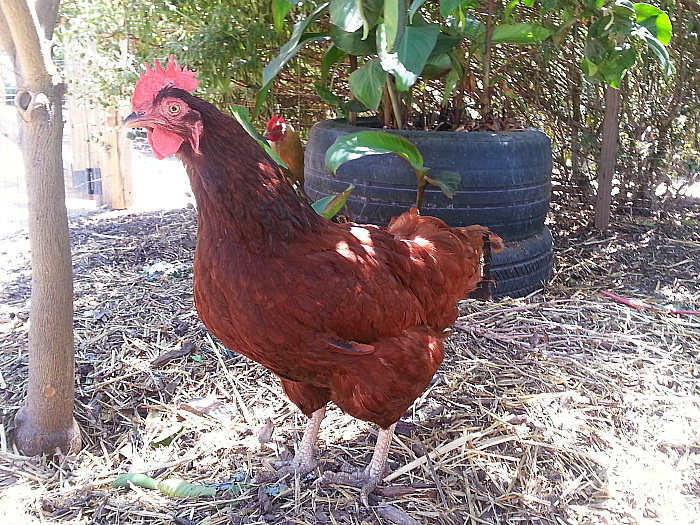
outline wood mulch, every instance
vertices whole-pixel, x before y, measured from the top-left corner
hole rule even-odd
[[[25,232],[0,240],[0,521],[6,523],[127,524],[471,524],[700,524],[700,315],[667,313],[669,309],[700,311],[700,214],[697,207],[652,218],[615,217],[615,226],[605,235],[590,230],[591,212],[558,207],[549,222],[556,241],[555,276],[548,288],[528,298],[488,303],[466,300],[448,345],[446,361],[428,389],[400,423],[390,453],[391,472],[366,509],[359,503],[357,488],[314,486],[315,476],[258,486],[250,478],[290,457],[304,429],[304,418],[282,393],[275,378],[260,366],[226,349],[203,328],[193,307],[191,270],[196,231],[196,212],[188,209],[146,214],[101,213],[71,220],[75,281],[76,417],[83,431],[84,449],[77,455],[23,458],[9,441],[13,415],[23,402],[26,386],[29,291],[28,244]],[[376,438],[375,428],[332,409],[321,427],[319,457],[323,468],[367,464]],[[169,478],[216,488],[215,497],[179,499],[149,488],[112,488],[117,474],[142,472],[159,481]],[[632,302],[630,306],[600,293],[601,289]]]

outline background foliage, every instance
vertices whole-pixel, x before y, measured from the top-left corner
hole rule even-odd
[[[252,108],[263,78],[263,68],[279,54],[280,47],[290,39],[294,23],[306,18],[321,2],[304,2],[293,6],[286,0],[183,0],[149,1],[70,0],[62,2],[62,25],[58,42],[59,52],[89,57],[80,80],[90,86],[89,93],[106,105],[127,104],[142,61],[175,53],[179,60],[198,72],[201,94],[225,110],[230,102]],[[581,64],[592,53],[585,36],[593,19],[563,29],[571,12],[594,8],[600,2],[544,0],[540,2],[524,1],[497,2],[495,15],[497,22],[534,23],[549,30],[552,36],[534,45],[499,44],[492,49],[492,106],[496,115],[512,115],[547,132],[553,140],[555,160],[555,195],[589,205],[594,189],[603,110],[603,86],[586,81]],[[638,39],[629,44],[638,57],[637,62],[621,80],[622,107],[615,201],[617,207],[643,214],[670,202],[690,184],[700,179],[700,4],[693,0],[663,0],[652,3],[668,13],[674,30],[668,51],[677,71],[665,79],[661,65]],[[257,125],[260,129],[273,112],[279,112],[304,132],[315,122],[335,115],[334,108],[321,101],[312,83],[320,77],[322,59],[328,43],[318,42],[305,45],[276,77]],[[451,107],[441,109],[446,76],[433,80],[421,80],[412,89],[412,111],[423,116],[428,127],[450,118]],[[453,92],[472,115],[478,106],[481,86],[478,55],[468,38],[457,51],[465,59],[473,54],[465,76]],[[422,13],[429,19],[449,24],[445,16],[460,6],[477,21],[485,20],[486,1],[424,2]],[[347,87],[348,67],[336,67],[329,81],[338,96],[349,98]],[[328,22],[327,16],[307,28],[312,32]],[[276,30],[273,12],[277,12],[278,26]],[[604,3],[612,10],[614,2]]]

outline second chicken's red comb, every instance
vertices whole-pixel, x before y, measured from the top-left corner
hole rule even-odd
[[[284,118],[279,116],[280,115],[273,115],[268,123],[266,127],[267,131],[272,131],[273,128],[278,124],[282,124],[286,123]]]
[[[132,97],[132,110],[136,111],[147,103],[152,101],[159,91],[165,87],[176,87],[188,91],[194,91],[197,87],[199,82],[195,77],[196,73],[185,68],[181,68],[175,61],[173,53],[171,55],[165,71],[160,65],[157,59],[154,59],[154,70],[148,64],[144,64],[147,70],[145,74],[141,73],[140,78],[135,87],[134,93]]]

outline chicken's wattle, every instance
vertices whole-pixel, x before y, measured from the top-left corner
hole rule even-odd
[[[177,153],[184,139],[173,133],[158,127],[156,127],[152,130],[148,129],[147,134],[149,143],[156,158],[159,160]]]

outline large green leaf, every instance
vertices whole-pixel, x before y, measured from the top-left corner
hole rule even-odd
[[[386,80],[387,73],[383,70],[379,59],[374,59],[362,65],[362,66],[349,75],[349,81],[350,88],[355,97],[362,102],[369,108],[375,111],[377,110],[383,94],[383,87]]]
[[[381,14],[383,5],[383,0],[331,0],[330,7],[331,20],[332,24],[347,32],[354,32],[361,28],[363,29],[363,39],[368,38],[370,29],[376,24],[378,18]]]
[[[622,16],[629,19],[633,19],[636,15],[635,14],[635,8],[633,3],[629,0],[616,0],[612,7],[612,11],[617,16]]]
[[[415,14],[421,6],[425,1],[426,0],[413,0],[409,9],[409,20],[412,24],[413,22],[413,18]]]
[[[292,59],[303,46],[308,43],[326,40],[329,38],[329,33],[325,32],[320,33],[310,33],[304,34],[295,46],[290,48],[286,47],[289,42],[282,47],[279,55],[266,66],[263,71],[263,83],[264,85],[272,81],[288,61]]]
[[[267,141],[263,139],[258,139],[258,143],[273,160],[279,165],[285,168],[288,168],[282,159],[272,150]]]
[[[605,44],[608,40],[604,39],[587,38],[584,47],[584,51],[585,57],[593,63],[597,64],[603,61],[608,56],[608,50]]]
[[[615,20],[609,13],[596,19],[588,28],[587,37],[590,39],[597,39],[601,38],[607,34],[611,23]]]
[[[625,43],[622,47],[611,52],[605,60],[598,64],[598,71],[604,78],[605,82],[614,88],[619,90],[622,79],[629,68],[633,66],[636,60],[636,53],[633,47]]]
[[[452,24],[449,24],[452,30],[463,36],[463,37],[473,41],[479,41],[479,38],[483,43],[485,31],[485,25],[477,19],[471,15],[467,14],[464,18],[463,22],[456,19],[454,19]]]
[[[258,93],[256,99],[254,110],[253,118],[256,119],[268,94],[273,82],[274,78],[273,78],[262,87]]]
[[[344,104],[343,100],[333,93],[327,88],[317,83],[313,83],[318,94],[323,101],[332,106],[336,106],[341,114],[342,117],[347,118],[346,111],[343,106]]]
[[[354,32],[363,26],[363,20],[357,6],[356,0],[330,0],[330,9],[331,23],[347,32]]]
[[[305,30],[311,23],[315,22],[328,7],[328,3],[322,4],[305,19],[295,24],[289,41],[282,46],[280,50],[280,54],[267,65],[263,71],[263,85],[268,84],[279,72],[288,61],[295,56],[298,51],[305,43],[322,40],[328,37],[327,33],[304,34]]]
[[[239,105],[232,104],[229,106],[233,114],[236,119],[252,137],[259,140],[263,140],[263,136],[258,132],[252,124],[250,120],[249,112],[247,108]]]
[[[637,17],[637,22],[648,29],[653,36],[662,44],[666,46],[669,44],[672,34],[672,26],[668,15],[660,9],[654,6],[644,3],[635,3],[634,7]]]
[[[328,219],[333,218],[342,208],[345,204],[350,194],[354,188],[354,185],[350,184],[346,190],[338,194],[330,195],[316,201],[312,204],[312,208],[316,211],[316,213]]]
[[[584,57],[581,63],[581,68],[587,80],[593,83],[597,83],[603,80],[602,76],[598,74],[598,66],[587,58]]]
[[[451,51],[458,46],[461,40],[461,37],[448,35],[442,32],[440,32],[437,37],[436,42],[431,52],[431,56],[437,55]]]
[[[423,166],[423,158],[414,145],[403,137],[390,133],[372,130],[359,132],[354,134],[338,137],[327,151],[325,160],[327,169],[334,175],[340,166],[346,162],[370,155],[375,155],[392,153],[408,161],[416,172],[423,177],[429,170]]]
[[[450,98],[459,78],[459,72],[455,69],[451,69],[448,74],[445,81],[445,89],[443,95],[442,103],[442,107],[447,107],[449,103]]]
[[[404,64],[409,71],[419,74],[422,70],[428,58],[432,53],[437,41],[438,34],[440,33],[440,28],[439,24],[431,24],[419,27],[411,26],[406,28],[406,32],[398,51],[399,60]]]
[[[287,167],[277,154],[273,151],[265,139],[254,127],[251,122],[247,108],[237,105],[231,105],[230,107],[236,119],[248,133],[252,137],[257,140],[260,145],[273,160],[278,164],[286,168]]]
[[[418,78],[419,74],[414,72],[409,71],[403,63],[399,59],[398,53],[391,53],[387,52],[386,32],[385,24],[381,23],[377,26],[377,32],[376,36],[377,42],[377,50],[381,66],[385,72],[392,73],[395,78],[397,91],[402,92],[407,90],[415,83]],[[405,36],[404,41],[408,38],[408,32]]]
[[[292,6],[291,2],[288,0],[272,0],[272,8],[275,31],[278,33],[281,33],[283,28],[284,23],[284,19],[290,10]]]
[[[459,187],[461,180],[461,176],[458,172],[448,171],[443,171],[435,176],[426,176],[425,178],[429,183],[439,187],[446,196],[450,198],[454,197]]]
[[[386,29],[386,52],[394,52],[395,46],[400,44],[407,24],[407,5],[406,0],[384,0],[384,22]]]
[[[382,68],[394,75],[396,82],[396,88],[399,93],[407,90],[416,82],[435,46],[440,29],[439,24],[431,24],[406,27],[402,41],[396,53],[387,53],[386,32],[385,24],[378,24],[377,29],[377,50]]]
[[[478,0],[440,0],[440,12],[443,18],[448,18],[455,10],[459,8],[466,9],[474,7],[478,4]]]
[[[533,43],[538,43],[544,40],[551,34],[550,30],[536,24],[522,23],[506,23],[495,25],[491,42],[495,43],[526,44]]]
[[[314,86],[318,94],[323,101],[331,105],[338,106],[342,106],[343,100],[333,93],[327,88],[318,83],[314,83]]]
[[[356,0],[360,14],[363,20],[363,38],[367,38],[370,37],[370,30],[374,28],[382,14],[383,10],[384,0]]]
[[[336,46],[349,54],[357,56],[369,56],[377,54],[376,43],[376,39],[374,35],[375,28],[370,33],[370,38],[363,39],[362,31],[358,29],[354,32],[347,32],[336,26],[332,25],[330,29],[330,36]]]
[[[334,44],[331,44],[324,55],[322,61],[321,81],[321,85],[325,86],[327,83],[328,75],[331,67],[346,56],[346,52],[341,49]]]
[[[665,76],[668,76],[674,73],[675,69],[668,53],[664,45],[650,33],[648,29],[642,26],[638,26],[638,27],[633,34],[639,37],[646,42],[648,46],[657,56],[664,71]]]
[[[436,79],[453,70],[451,58],[446,52],[438,55],[434,55],[429,58],[420,75],[425,79]]]
[[[365,112],[369,111],[369,108],[358,99],[352,99],[342,104],[342,108],[346,111],[358,113]]]

